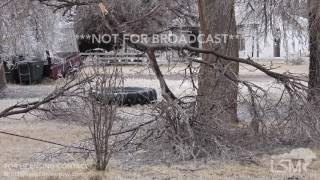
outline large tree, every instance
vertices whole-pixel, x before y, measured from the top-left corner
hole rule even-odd
[[[310,88],[309,96],[310,100],[314,102],[319,102],[320,100],[320,1],[318,0],[309,0],[309,22],[310,30],[309,28],[310,36],[310,52],[309,83],[309,90]]]
[[[230,79],[235,79],[239,71],[239,64],[222,59],[216,56],[207,54],[202,57],[204,61],[214,65],[215,69],[206,65],[201,66],[199,78],[199,89],[198,93],[199,97],[198,101],[199,103],[199,112],[201,113],[200,117],[209,119],[213,119],[213,118],[229,122],[237,122],[237,94],[238,90],[237,83],[232,82]],[[228,38],[226,42],[223,41],[227,38],[221,38],[223,40],[218,43],[211,43],[209,36],[215,37],[217,35],[221,35],[225,34],[232,35],[236,35],[237,33],[234,6],[234,0],[199,0],[199,6],[201,30],[207,37],[208,43],[203,43],[203,48],[208,49],[215,50],[220,53],[232,57],[239,57],[238,43],[237,39]]]

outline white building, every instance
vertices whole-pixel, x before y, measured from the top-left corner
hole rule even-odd
[[[245,24],[238,23],[238,34],[240,34],[239,45],[239,56],[243,58],[247,58],[249,57],[255,60],[283,60],[288,62],[293,61],[300,59],[305,59],[309,55],[308,32],[307,28],[308,26],[307,19],[300,18],[302,26],[306,28],[298,31],[289,25],[283,26],[282,24],[275,32],[261,33],[258,28],[262,28],[260,24],[250,23],[243,23]],[[169,31],[179,37],[183,36],[187,37],[188,41],[189,41],[188,37],[190,34],[199,35],[199,27],[177,27],[175,30]],[[168,52],[162,59],[165,61],[167,59],[172,59],[176,61],[180,59],[177,53]],[[201,43],[192,43],[191,45],[195,47],[201,47]]]
[[[267,34],[264,30],[264,24],[259,23],[257,19],[249,19],[245,17],[245,13],[244,7],[238,4],[236,8],[236,16],[237,20],[238,32],[241,36],[240,43],[240,57],[246,58],[250,57],[254,59],[261,59],[265,60],[272,59],[279,59],[289,61],[294,59],[307,57],[309,55],[308,34],[308,19],[301,17],[293,17],[300,26],[290,24],[285,22],[279,17],[274,17],[274,23],[272,28],[268,29]]]
[[[255,59],[281,59],[288,60],[299,57],[304,57],[308,56],[309,52],[308,43],[308,39],[306,34],[302,34],[300,35],[295,32],[291,30],[287,30],[287,32],[280,30],[277,31],[281,34],[277,37],[269,33],[267,35],[259,33],[256,28],[259,25],[255,24],[244,24],[242,25],[238,25],[239,33],[241,35],[240,44],[240,51],[239,55],[244,58],[251,57]]]

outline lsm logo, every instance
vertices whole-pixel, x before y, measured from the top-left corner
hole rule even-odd
[[[270,169],[272,173],[291,174],[301,174],[306,173],[308,172],[308,168],[312,161],[316,159],[316,154],[309,149],[303,148],[298,148],[300,149],[295,149],[290,152],[291,153],[280,154],[282,155],[271,156],[271,165]]]

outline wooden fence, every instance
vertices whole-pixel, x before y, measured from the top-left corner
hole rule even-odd
[[[90,60],[91,61],[95,61],[99,63],[108,64],[144,64],[147,62],[147,58],[146,55],[134,53],[117,53],[119,54],[111,53],[80,53],[81,56],[86,57],[91,57]]]

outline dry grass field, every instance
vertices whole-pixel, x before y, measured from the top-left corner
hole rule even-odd
[[[113,158],[106,172],[95,172],[92,166],[93,162],[89,159],[85,160],[78,159],[68,162],[69,166],[60,164],[60,161],[55,161],[55,157],[52,157],[52,161],[45,162],[47,166],[52,165],[53,168],[25,167],[20,166],[34,163],[33,159],[37,159],[37,156],[47,149],[54,148],[58,148],[53,145],[6,135],[0,134],[0,179],[46,179],[50,180],[55,179],[86,179],[90,180],[115,179],[181,179],[185,180],[190,179],[244,180],[255,179],[292,179],[293,177],[288,177],[284,174],[272,173],[270,158],[272,154],[263,154],[257,158],[257,164],[243,164],[239,162],[228,160],[224,161],[220,160],[213,160],[208,162],[198,161],[189,161],[176,163],[140,164],[133,166],[120,165],[124,162],[116,158]],[[66,123],[55,121],[46,121],[27,114],[27,116],[16,116],[4,119],[0,119],[0,131],[6,131],[35,138],[39,138],[64,144],[73,144],[90,137],[88,129],[73,123]],[[56,83],[52,82],[44,85],[30,86],[9,85],[4,94],[0,99],[0,110],[19,101],[41,98],[54,89]],[[132,86],[151,87],[156,89],[160,95],[160,88],[158,83],[151,71],[142,66],[124,66],[123,70],[125,77],[125,86]],[[169,86],[177,95],[190,94],[196,93],[191,87],[190,82],[180,84],[184,75],[184,65],[180,64],[173,68],[166,66],[161,67],[165,73],[166,78]],[[274,81],[263,74],[242,64],[240,75],[241,79],[246,79],[263,86],[267,86]],[[319,179],[320,175],[320,149],[313,147],[312,149],[316,154],[318,158],[308,167],[308,174],[298,174],[299,179]],[[274,71],[280,72],[306,73],[308,68],[306,64],[297,66],[273,63],[274,66],[281,66]],[[134,106],[123,110],[125,111],[136,110]],[[289,152],[285,149],[280,149],[278,153]],[[13,172],[20,172],[20,178],[18,174],[9,174]],[[144,109],[140,106],[138,109]],[[266,62],[267,65],[271,63]]]

